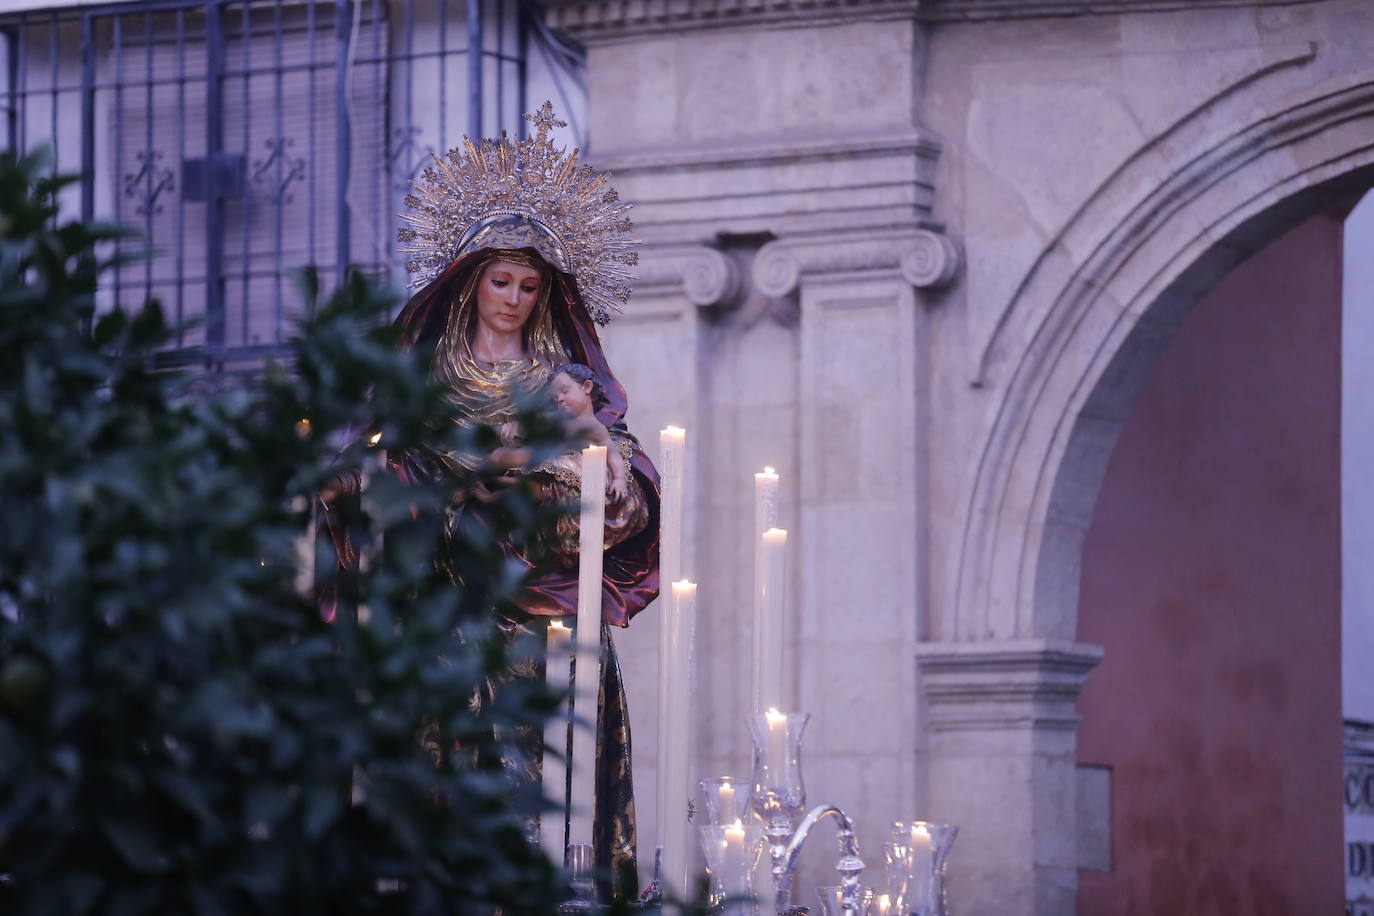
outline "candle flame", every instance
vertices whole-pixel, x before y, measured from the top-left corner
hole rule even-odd
[[[765,713],[770,727],[785,721],[787,717],[775,707],[770,707]]]
[[[370,446],[375,446],[382,440],[382,432],[378,431],[368,438],[368,442]]]
[[[662,434],[675,437],[681,437],[685,436],[685,428],[672,425],[668,425],[662,430]]]
[[[929,832],[925,826],[919,824],[912,827],[912,834],[913,838],[920,837],[928,839],[929,837]]]
[[[776,476],[776,470],[771,466],[765,466],[762,472],[766,475]]]
[[[561,620],[556,618],[551,621],[549,625],[550,629],[569,630],[569,628]]]

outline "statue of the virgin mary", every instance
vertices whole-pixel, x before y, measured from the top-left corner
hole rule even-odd
[[[399,238],[422,287],[397,316],[405,346],[433,354],[433,371],[447,384],[459,423],[492,425],[508,445],[485,459],[533,479],[548,499],[575,504],[581,487],[577,462],[548,462],[533,468],[523,464],[514,422],[519,394],[543,388],[562,367],[575,366],[588,379],[585,391],[597,390],[595,417],[609,436],[608,460],[622,462],[619,484],[607,498],[602,606],[603,666],[597,744],[594,859],[604,874],[619,874],[635,860],[635,817],[631,790],[629,725],[621,679],[608,626],[623,627],[658,594],[658,473],[624,424],[627,396],[607,362],[596,330],[619,312],[629,296],[629,267],[636,262],[626,209],[602,173],[577,163],[577,153],[555,148],[548,134],[557,122],[547,101],[537,114],[525,116],[536,126],[534,138],[469,141],[436,160],[415,183]],[[540,620],[577,612],[578,518],[565,515],[544,560],[530,562],[521,608],[528,618],[509,622],[512,629],[538,629]],[[425,475],[434,456],[398,456],[389,459],[402,477]],[[455,497],[451,530],[489,508],[460,494]],[[541,676],[541,671],[516,670],[514,676]],[[453,463],[472,462],[472,456],[453,456]]]

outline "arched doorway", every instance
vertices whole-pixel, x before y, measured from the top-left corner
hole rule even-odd
[[[1083,548],[1078,638],[1104,647],[1104,657],[1079,696],[1080,834],[1085,840],[1079,875],[1078,912],[1106,916],[1327,913],[1341,909],[1342,811],[1334,787],[1341,776],[1341,315],[1343,210],[1307,218],[1236,267],[1200,299],[1149,370],[1112,453]]]
[[[1254,98],[1256,119],[1219,133],[1184,123],[1093,192],[1021,283],[986,351],[979,381],[991,393],[995,418],[981,454],[966,511],[952,600],[938,608],[940,631],[956,642],[1015,645],[1017,640],[1048,640],[1042,655],[1076,639],[1083,539],[1092,519],[1104,470],[1146,375],[1193,307],[1236,265],[1306,220],[1352,198],[1374,183],[1374,143],[1368,126],[1374,115],[1374,79],[1363,73],[1285,97]],[[1029,788],[1040,836],[1063,836],[1074,822],[1074,795],[1063,783],[1057,760],[1047,758]],[[1073,887],[1068,858],[1032,848],[1036,880],[1051,893]],[[934,797],[962,817],[976,821],[977,811],[945,799],[938,777],[932,779]]]

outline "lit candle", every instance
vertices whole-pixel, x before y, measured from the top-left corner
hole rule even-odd
[[[876,916],[890,916],[891,906],[890,896],[886,893],[878,896],[876,900],[877,910]]]
[[[779,477],[773,467],[765,467],[763,471],[754,475],[754,527],[752,532],[754,556],[753,635],[755,646],[755,665],[753,669],[753,709],[760,713],[772,703],[780,703],[781,697],[764,697],[760,667],[757,663],[763,622],[765,595],[764,588],[766,575],[764,546],[760,539],[763,533],[778,526],[778,493]]]
[[[773,772],[773,778],[775,785],[779,785],[786,766],[787,749],[786,736],[787,715],[774,708],[769,708],[765,713],[768,729],[767,762]]]
[[[565,758],[568,731],[567,700],[565,695],[557,712],[546,721],[544,736],[545,751],[542,764],[543,796],[559,806],[554,810],[543,812],[540,821],[540,846],[558,868],[563,865],[567,808],[567,762]],[[558,619],[553,619],[547,630],[546,657],[546,683],[551,692],[561,695],[566,694],[570,680],[570,647],[572,631]]]
[[[727,818],[731,814],[736,814],[738,823],[738,812],[735,799],[736,792],[735,788],[728,782],[722,782],[718,791],[718,802],[720,810],[720,815],[722,819]]]
[[[590,726],[592,732],[574,736],[569,752],[572,770],[568,843],[592,844],[595,783],[596,730],[598,721],[601,662],[601,618],[606,472],[606,447],[594,445],[583,448],[580,526],[578,610],[575,635],[577,659],[574,682],[573,712]]]
[[[663,876],[672,892],[685,896],[692,892],[691,868],[692,838],[687,807],[692,797],[691,766],[691,710],[697,585],[685,580],[672,582],[667,614],[661,622],[662,632],[668,635],[661,649],[659,737],[659,805],[663,854]]]
[[[785,690],[784,658],[783,645],[785,637],[786,596],[785,592],[787,531],[772,527],[759,536],[759,549],[761,564],[754,619],[754,666],[756,682],[756,708],[761,710],[773,707],[784,709],[792,708]]]
[[[915,824],[911,827],[910,876],[907,907],[914,911],[927,907],[930,903],[930,892],[932,877],[932,841],[927,827],[922,824]]]
[[[744,848],[745,832],[741,821],[737,816],[732,825],[728,826],[724,831],[726,848],[733,847],[742,853]]]

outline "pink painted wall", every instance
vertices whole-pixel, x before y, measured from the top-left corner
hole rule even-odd
[[[1242,916],[1343,913],[1341,754],[1339,445],[1341,218],[1324,214],[1302,224],[1238,267],[1195,308],[1154,367],[1127,422],[1109,465],[1084,550],[1078,638],[1105,647],[1105,659],[1089,678],[1080,700],[1079,763],[1111,766],[1112,873],[1080,871],[1080,916]]]

